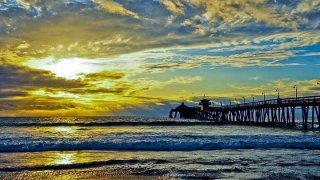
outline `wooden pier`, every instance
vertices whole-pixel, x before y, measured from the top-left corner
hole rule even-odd
[[[286,98],[282,98],[246,103],[226,106],[214,107],[210,106],[210,101],[207,99],[203,99],[199,102],[200,107],[191,107],[187,106],[183,103],[176,108],[170,111],[170,118],[182,118],[191,119],[210,120],[210,121],[226,123],[249,124],[278,127],[288,127],[295,128],[298,122],[302,122],[302,126],[305,130],[310,129],[320,128],[320,96],[307,96],[309,97]]]

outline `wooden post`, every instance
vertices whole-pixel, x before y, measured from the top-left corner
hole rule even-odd
[[[287,114],[286,123],[289,128],[290,126],[290,114],[289,107],[287,107],[286,110]]]
[[[275,120],[274,115],[274,108],[271,108],[271,120],[273,126]]]
[[[312,109],[312,126],[311,124],[312,128],[313,130],[314,128],[314,116],[315,110],[315,106],[313,104]]]
[[[292,127],[296,127],[295,120],[295,106],[292,106],[291,109],[292,117],[291,115],[292,119]]]
[[[284,126],[286,121],[285,120],[285,114],[284,107],[281,107],[281,126]]]
[[[320,106],[316,106],[316,110],[315,108],[316,112],[316,113],[318,121],[318,127],[320,130]]]
[[[306,106],[305,103],[304,103],[301,108],[302,108],[302,113],[303,123],[303,127],[306,131],[308,128],[308,116],[309,106]]]
[[[268,119],[268,123],[270,123],[270,108],[267,108],[266,111]]]
[[[281,123],[281,108],[279,107],[277,108],[278,112],[278,116],[277,121],[278,119],[278,125],[282,124]]]

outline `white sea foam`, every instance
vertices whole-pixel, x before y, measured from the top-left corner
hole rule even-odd
[[[232,149],[258,149],[281,148],[304,149],[320,149],[320,137],[308,136],[269,135],[243,135],[221,136],[195,136],[159,135],[161,136],[153,135],[149,136],[143,134],[139,136],[137,135],[130,137],[130,135],[115,135],[97,140],[92,139],[88,140],[66,139],[64,140],[52,138],[40,138],[24,139],[22,138],[13,140],[2,139],[0,145],[0,152],[25,152],[44,151],[59,150],[63,151],[68,150],[144,150],[167,151],[180,151],[203,150]]]

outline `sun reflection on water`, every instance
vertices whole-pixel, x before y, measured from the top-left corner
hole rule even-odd
[[[71,127],[54,127],[53,130],[55,132],[63,133],[70,134],[75,133],[75,129]]]
[[[55,164],[72,164],[75,160],[74,155],[75,155],[74,153],[70,153],[66,154],[62,153],[64,154],[57,154],[56,161],[55,159]]]

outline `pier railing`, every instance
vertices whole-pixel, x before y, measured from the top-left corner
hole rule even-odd
[[[320,96],[307,96],[305,97],[285,98],[281,98],[273,99],[262,101],[249,102],[245,103],[231,105],[227,105],[214,107],[212,108],[220,109],[239,108],[257,107],[268,106],[292,106],[296,105],[297,106],[301,106],[301,104],[309,104],[320,103]]]

